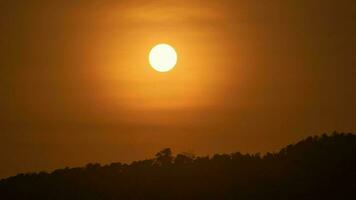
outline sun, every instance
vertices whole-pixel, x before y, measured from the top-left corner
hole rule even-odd
[[[177,54],[174,48],[171,46],[167,44],[158,44],[152,48],[149,54],[149,62],[150,64],[156,71],[161,72],[167,72],[173,69],[175,66],[177,62]]]

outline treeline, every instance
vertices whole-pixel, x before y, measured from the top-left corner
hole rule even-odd
[[[290,199],[356,199],[356,136],[349,133],[334,133],[329,135],[309,137],[295,144],[289,145],[277,152],[264,154],[242,154],[238,152],[229,154],[217,154],[210,157],[206,156],[197,156],[189,154],[179,154],[174,156],[169,148],[157,153],[154,158],[150,159],[132,162],[131,164],[117,163],[102,166],[98,164],[89,164],[84,167],[59,169],[49,173],[44,172],[36,173],[21,174],[0,181],[0,200],[43,200],[135,200],[187,200],[262,199],[267,200]]]

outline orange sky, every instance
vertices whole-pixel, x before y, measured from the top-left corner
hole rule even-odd
[[[171,147],[176,152],[186,151],[198,154],[238,151],[247,152],[272,151],[308,135],[334,131],[356,131],[356,126],[353,115],[356,111],[355,77],[356,73],[354,52],[356,44],[354,22],[356,15],[356,3],[352,1],[305,0],[293,1],[278,0],[260,1],[227,0],[223,1],[196,0],[184,1],[109,0],[99,1],[5,1],[0,2],[0,139],[0,177],[36,170],[48,170],[60,167],[84,165],[88,162],[101,162],[128,161],[150,157],[164,147]],[[170,43],[178,52],[178,64],[172,72],[162,74],[155,71],[148,65],[148,52],[156,43]]]

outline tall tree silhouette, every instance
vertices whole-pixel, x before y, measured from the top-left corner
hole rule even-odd
[[[156,161],[155,163],[160,166],[166,166],[172,164],[173,159],[172,152],[170,148],[166,148],[162,150],[155,155],[156,157]]]

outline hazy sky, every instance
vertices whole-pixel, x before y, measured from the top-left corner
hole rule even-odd
[[[337,0],[229,0],[217,1],[201,0],[179,1],[80,0],[76,1],[2,0],[0,7],[0,177],[13,175],[19,172],[46,170],[68,166],[79,166],[91,162],[107,163],[117,161],[129,161],[151,157],[162,148],[170,147],[176,152],[190,152],[203,155],[219,152],[259,152],[274,151],[286,144],[294,142],[306,136],[335,130],[356,132],[355,114],[356,110],[356,0]],[[166,42],[175,47],[178,53],[178,63],[175,69],[168,73],[156,73],[148,64],[148,52],[156,43]]]

